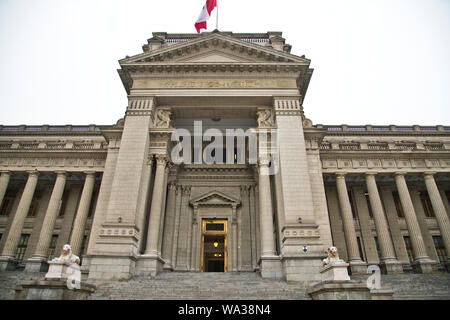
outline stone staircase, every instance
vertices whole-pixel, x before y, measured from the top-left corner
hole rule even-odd
[[[117,281],[102,285],[97,284],[97,290],[91,297],[91,299],[143,299],[166,300],[243,300],[247,299],[258,300],[301,300],[310,299],[306,292],[305,287],[300,284],[289,284],[284,281],[262,279],[258,273],[247,272],[243,273],[225,273],[175,272],[163,272],[153,279],[146,277],[138,276],[134,277],[128,281]]]
[[[382,288],[388,287],[392,288],[394,292],[393,299],[396,300],[450,300],[450,273],[442,272],[441,273],[431,274],[415,274],[409,273],[397,275],[381,275],[381,284]],[[367,279],[368,276],[359,276],[355,275],[350,277],[355,280],[362,280]]]
[[[310,299],[304,286],[298,283],[288,283],[276,280],[262,279],[258,273],[223,273],[163,272],[153,279],[137,275],[128,281],[114,281],[102,284],[96,282],[97,290],[90,298],[94,300],[123,299],[185,300],[243,300],[247,299],[254,300],[301,300]],[[450,273],[442,273],[433,274],[420,274],[382,275],[381,284],[383,288],[389,287],[394,290],[394,299],[399,300],[417,299],[422,300],[450,300]],[[0,272],[0,300],[14,299],[14,288],[23,280],[44,279],[45,273],[27,273],[19,271]],[[360,276],[353,275],[352,280],[364,280],[368,278],[364,275]]]

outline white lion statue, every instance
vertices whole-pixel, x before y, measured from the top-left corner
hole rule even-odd
[[[80,263],[80,259],[77,255],[73,254],[71,248],[69,244],[65,244],[62,249],[62,251],[60,257],[58,257],[52,260],[53,261],[58,261],[63,262],[74,263],[79,265]]]
[[[328,255],[328,257],[324,259],[323,260],[322,264],[325,266],[326,265],[328,265],[334,262],[340,262],[342,261],[339,257],[337,248],[333,246],[327,249]]]

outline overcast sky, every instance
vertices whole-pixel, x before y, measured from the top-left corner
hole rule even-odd
[[[219,31],[248,32],[282,31],[288,43],[293,46],[291,53],[311,59],[311,67],[315,69],[304,103],[305,115],[316,124],[345,124],[450,125],[450,0],[276,0],[219,0]],[[171,33],[195,33],[194,24],[206,0],[0,0],[0,125],[21,124],[33,125],[50,124],[113,124],[124,115],[127,102],[126,94],[117,72],[119,59],[141,53],[143,45],[153,32],[164,31]],[[208,32],[215,28],[215,9],[208,25]]]

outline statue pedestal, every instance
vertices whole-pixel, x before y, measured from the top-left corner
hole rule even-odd
[[[66,281],[58,280],[29,280],[27,281],[22,281],[15,289],[15,300],[86,300],[91,293],[95,292],[96,287],[82,282],[79,289],[69,289]]]
[[[76,264],[70,263],[71,262],[59,261],[49,261],[48,264],[49,264],[49,268],[48,272],[45,276],[45,279],[50,280],[67,280],[68,277],[74,273],[74,271],[80,271],[80,267]]]
[[[313,300],[388,300],[392,299],[393,291],[389,289],[369,289],[366,281],[350,280],[347,269],[349,264],[341,260],[339,261],[334,261],[326,265],[320,270],[322,280],[323,281],[307,289],[307,293],[311,296]]]
[[[322,282],[327,281],[345,281],[350,280],[350,276],[349,278],[347,267],[348,268],[349,264],[344,262],[345,261],[339,261],[337,262],[331,262],[330,264],[326,265],[320,270],[322,281]]]

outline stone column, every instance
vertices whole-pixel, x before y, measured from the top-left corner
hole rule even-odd
[[[11,225],[9,231],[2,253],[0,257],[0,270],[12,269],[14,266],[13,261],[15,256],[15,252],[20,238],[23,226],[31,204],[36,187],[38,182],[38,177],[39,173],[36,169],[35,171],[29,171],[29,176],[14,217]]]
[[[25,270],[31,272],[36,272],[43,271],[44,263],[47,259],[47,255],[52,236],[55,223],[58,215],[67,177],[65,171],[56,172],[57,176],[46,212],[37,244],[36,249],[32,257],[27,261]]]
[[[269,157],[260,157],[259,166],[259,184],[258,182],[259,190],[259,201],[260,233],[261,249],[260,266],[261,276],[264,278],[278,278],[280,269],[278,271],[279,259],[277,255],[276,257],[273,220],[272,197],[269,176]]]
[[[82,255],[81,248],[85,231],[85,228],[91,202],[95,180],[95,172],[85,172],[86,176],[84,185],[75,219],[74,223],[71,237],[70,244],[72,251],[75,255]]]
[[[237,223],[236,210],[237,210],[235,206],[233,206],[232,209],[232,270],[233,272],[237,272],[238,260],[238,242]]]
[[[396,184],[402,207],[404,211],[405,219],[413,248],[413,252],[414,258],[413,267],[416,272],[424,273],[428,273],[432,272],[432,264],[434,263],[428,256],[424,242],[411,198],[405,179],[403,172],[397,172],[395,175]]]
[[[2,203],[8,186],[10,178],[10,172],[8,171],[1,171],[0,182],[0,207]]]
[[[259,245],[259,243],[257,240],[257,234],[256,213],[255,206],[256,202],[255,197],[255,186],[251,184],[249,194],[250,214],[251,220],[250,224],[251,232],[251,257],[252,269],[255,270],[257,269],[257,260],[258,258],[257,253],[257,249]]]
[[[177,260],[178,240],[179,229],[180,219],[181,201],[182,195],[182,186],[178,185],[176,193],[176,200],[175,213],[174,230],[172,238],[172,251],[171,249],[172,254],[171,258],[172,268],[173,270],[175,268]]]
[[[164,262],[161,257],[161,253],[158,249],[158,244],[160,223],[162,214],[162,208],[164,191],[165,169],[167,162],[166,156],[162,155],[156,155],[156,168],[150,215],[149,220],[147,240],[145,253],[143,257],[148,260],[145,264],[151,275],[154,276],[161,271]]]
[[[176,200],[176,194],[177,186],[174,182],[170,182],[168,188],[169,190],[167,204],[167,208],[164,226],[163,244],[162,257],[165,262],[164,269],[173,270],[172,261],[172,239],[174,231],[175,214]]]
[[[427,172],[424,174],[424,178],[426,186],[432,205],[435,215],[445,247],[447,254],[446,261],[447,259],[447,264],[450,264],[450,222],[443,202],[434,178],[434,173],[431,172]],[[447,270],[450,270],[450,268],[447,267]]]
[[[336,180],[339,202],[341,211],[342,221],[344,229],[344,234],[346,241],[348,258],[352,274],[366,274],[366,270],[365,263],[361,259],[359,252],[353,218],[345,180],[345,173],[336,173]]]
[[[387,221],[383,209],[375,178],[376,173],[366,173],[366,182],[370,200],[370,204],[372,209],[374,221],[376,227],[381,254],[381,267],[389,274],[402,273],[403,271],[401,263],[396,258],[393,245],[389,231]]]

